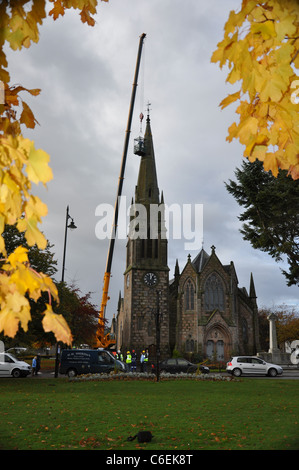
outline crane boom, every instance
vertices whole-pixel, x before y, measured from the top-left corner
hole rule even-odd
[[[141,59],[143,42],[146,35],[144,32],[140,37],[133,84],[126,131],[121,165],[118,183],[117,194],[114,209],[114,218],[112,227],[104,277],[104,281],[103,288],[101,305],[99,315],[99,319],[97,333],[97,347],[108,347],[113,344],[115,344],[115,340],[111,339],[109,334],[105,336],[104,331],[104,323],[106,306],[109,299],[108,293],[111,273],[111,269],[118,222],[119,202],[119,197],[121,196],[123,184],[126,163],[127,153],[131,129],[131,125],[134,107],[136,93],[138,82],[139,68]]]

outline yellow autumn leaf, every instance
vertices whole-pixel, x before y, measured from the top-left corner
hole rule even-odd
[[[28,301],[20,292],[16,290],[16,291],[12,293],[8,293],[5,299],[5,302],[6,308],[17,313],[21,311],[23,307],[28,307]]]
[[[298,101],[299,89],[295,84],[299,74],[295,72],[299,67],[299,9],[297,0],[267,0],[260,2],[244,0],[239,12],[231,12],[224,28],[224,38],[217,45],[217,49],[212,53],[211,62],[218,62],[221,69],[225,64],[229,70],[226,81],[233,84],[239,81],[240,85],[239,91],[223,99],[220,104],[222,108],[240,99],[242,94],[243,101],[236,111],[240,119],[239,123],[234,123],[229,127],[227,140],[231,142],[233,138],[239,138],[240,142],[245,145],[244,156],[253,161],[257,158],[263,162],[265,171],[270,171],[276,176],[279,169],[288,169],[293,179],[298,179],[299,157],[299,105]]]
[[[239,128],[237,134],[241,143],[246,145],[249,139],[250,135],[256,135],[258,127],[258,119],[254,117],[249,116],[249,117],[245,119],[243,123],[240,123]]]
[[[240,97],[240,91],[237,92],[229,95],[223,100],[221,102],[219,105],[221,108],[222,109],[223,109],[230,104],[235,101],[239,99]]]
[[[269,21],[259,22],[253,23],[251,26],[251,30],[253,34],[261,34],[263,38],[265,40],[270,38],[274,36],[276,36],[275,26],[273,21],[267,20]]]
[[[0,332],[2,332],[3,330],[4,335],[8,336],[9,337],[14,337],[16,334],[18,330],[19,326],[19,320],[15,313],[5,308],[2,308],[0,314]]]
[[[281,47],[278,48],[273,51],[273,54],[277,69],[279,71],[284,67],[288,68],[290,73],[289,74],[290,76],[293,72],[289,62],[291,62],[293,58],[293,54],[294,54],[296,50],[294,44],[286,43],[282,43]]]
[[[24,36],[21,30],[19,29],[15,30],[17,31],[11,33],[7,35],[7,39],[9,43],[11,48],[14,50],[21,49],[24,37]]]
[[[234,137],[235,139],[238,131],[238,128],[235,122],[229,127],[228,132],[229,133],[228,136],[226,138],[227,141],[230,142],[233,140]]]
[[[233,84],[241,79],[241,74],[240,70],[235,67],[234,67],[229,74],[226,80],[228,82],[232,84]]]
[[[31,195],[24,205],[25,216],[30,217],[35,216],[38,221],[41,221],[41,217],[43,217],[47,215],[48,211],[47,205],[41,201],[39,197]]]
[[[30,246],[37,244],[38,248],[44,249],[47,243],[46,239],[42,232],[39,229],[37,225],[41,222],[41,217],[47,215],[48,210],[46,205],[36,196],[30,196],[29,200],[24,203],[24,216],[17,221],[17,229],[21,232],[25,232],[25,236],[27,241]]]
[[[31,94],[31,95],[36,96],[40,94],[41,90],[42,89],[30,89],[24,88],[24,90],[25,90]]]
[[[20,117],[20,123],[26,124],[25,125],[29,128],[33,128],[35,127],[35,123],[37,122],[32,111],[28,105],[23,101],[22,103],[23,109],[23,110]]]
[[[33,142],[31,142],[30,151],[29,150],[28,161],[26,171],[30,180],[38,185],[39,182],[46,183],[53,178],[52,170],[48,165],[50,158],[48,154],[44,151],[40,149],[36,150]]]
[[[52,15],[54,20],[56,20],[60,15],[63,16],[65,12],[64,9],[66,8],[62,5],[61,0],[49,0],[54,3],[54,5],[53,9],[49,11],[49,15],[51,16]]]
[[[36,301],[40,297],[41,291],[40,284],[39,280],[32,270],[28,266],[22,265],[18,265],[14,272],[10,275],[10,281],[16,285],[18,289],[18,291],[24,295],[28,292],[29,296]]]
[[[47,244],[47,240],[43,234],[37,226],[38,222],[37,218],[34,216],[25,218],[18,220],[17,225],[17,229],[21,232],[25,232],[25,237],[29,246],[34,246],[35,244],[41,249],[45,249]]]
[[[298,155],[299,151],[298,150],[298,145],[297,147],[294,143],[289,145],[288,145],[285,153],[286,153],[287,160],[291,163],[292,166],[294,166],[298,164]]]
[[[18,263],[24,263],[28,262],[28,254],[27,256],[28,251],[25,247],[19,246],[8,256],[6,264],[1,268],[4,269],[9,269],[14,268],[16,267]]]
[[[260,98],[262,102],[266,102],[270,100],[272,102],[279,102],[283,95],[283,91],[287,88],[286,82],[282,76],[274,71],[272,72],[265,71],[264,75],[259,77],[256,83],[256,88],[260,94]]]
[[[72,341],[72,337],[71,332],[65,320],[62,315],[54,313],[51,306],[47,303],[47,309],[44,313],[44,317],[42,321],[43,327],[45,332],[53,332],[56,338],[56,340],[71,345]]]
[[[13,192],[18,193],[19,191],[19,187],[17,183],[16,182],[15,178],[12,178],[12,176],[11,172],[6,172],[2,180],[2,186],[4,186],[4,188],[8,189]],[[5,199],[4,193],[2,193],[1,200]]]
[[[265,151],[267,150],[268,138],[267,136],[261,133],[256,136],[257,135],[251,135],[246,146],[246,148],[244,152],[244,156],[248,157],[250,161],[253,161],[258,157],[254,156],[251,158],[253,150],[256,146],[261,147],[265,147]],[[260,151],[263,149],[259,149]]]
[[[264,161],[267,150],[267,146],[265,145],[255,145],[253,149],[249,158],[250,161],[254,161],[257,159],[261,161]]]
[[[82,23],[87,23],[89,24],[87,25],[94,26],[95,22],[95,20],[91,17],[89,12],[85,6],[80,13]]]
[[[286,17],[281,19],[281,21],[277,22],[276,21],[274,25],[278,40],[282,42],[285,38],[287,34],[288,35],[293,36],[296,32],[296,26],[292,23],[296,20],[296,16],[292,15],[287,15]]]
[[[295,165],[291,165],[289,169],[289,173],[292,177],[295,180],[299,179],[299,164]]]
[[[271,152],[268,152],[265,157],[264,160],[264,167],[265,171],[271,171],[274,177],[277,177],[279,165],[278,167],[278,161],[276,156],[275,153]]]
[[[213,53],[211,57],[211,61],[212,63],[215,62],[215,63],[219,61],[220,63],[219,65],[221,69],[224,63],[225,63],[224,54],[224,41],[217,43],[217,48]]]
[[[3,331],[4,335],[6,335],[10,337],[14,337],[18,329],[20,324],[24,331],[26,332],[28,328],[28,323],[31,319],[30,308],[29,301],[16,290],[12,295],[12,293],[8,293],[5,299],[1,301],[0,322],[0,331]]]
[[[59,302],[58,291],[57,287],[56,286],[50,277],[47,276],[42,273],[38,273],[39,279],[39,285],[40,289],[44,291],[48,291],[49,293],[56,302]]]

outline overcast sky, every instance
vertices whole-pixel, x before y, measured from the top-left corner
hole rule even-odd
[[[287,288],[281,268],[269,255],[252,249],[250,244],[242,239],[238,217],[241,209],[225,188],[224,182],[234,177],[234,170],[242,164],[243,147],[239,144],[226,142],[227,129],[238,118],[233,104],[222,112],[218,104],[229,93],[234,91],[232,86],[225,83],[226,73],[210,62],[211,55],[223,35],[223,27],[231,9],[239,9],[242,0],[179,0],[110,0],[110,3],[100,2],[94,28],[81,23],[77,11],[69,11],[57,21],[49,17],[41,27],[39,43],[19,52],[7,51],[12,83],[19,83],[28,88],[42,88],[40,97],[22,96],[30,105],[40,125],[33,131],[24,130],[24,135],[34,140],[37,148],[42,148],[50,154],[54,178],[45,189],[39,186],[32,189],[48,205],[48,214],[42,225],[42,230],[54,247],[58,265],[57,281],[61,276],[66,210],[67,204],[78,228],[68,232],[66,259],[65,281],[80,288],[82,295],[91,291],[93,304],[100,305],[109,239],[99,240],[94,233],[99,219],[95,214],[97,206],[104,203],[114,205],[116,194],[131,95],[139,38],[142,33],[147,33],[137,92],[123,191],[129,205],[136,186],[140,158],[133,154],[133,140],[140,132],[139,113],[145,113],[147,101],[151,102],[151,121],[159,185],[167,205],[203,204],[204,216],[204,248],[209,254],[211,245],[216,245],[216,253],[223,264],[234,262],[240,286],[249,289],[250,272],[254,277],[259,307],[273,307],[281,304],[298,305],[298,287]],[[123,276],[126,260],[125,240],[116,240],[109,300],[106,315],[109,320],[116,311],[119,291],[123,291]],[[201,248],[185,250],[185,240],[168,240],[170,279],[173,275],[176,258],[182,271],[190,251],[192,260]]]

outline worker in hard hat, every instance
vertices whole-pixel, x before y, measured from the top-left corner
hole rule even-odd
[[[118,350],[117,355],[117,359],[121,361],[123,361],[123,353],[122,355],[121,350]]]
[[[126,363],[129,369],[130,370],[132,359],[132,357],[130,351],[127,351],[126,359]]]
[[[145,351],[143,350],[140,357],[140,364],[141,372],[144,372],[144,363],[145,355]]]
[[[144,359],[144,372],[147,372],[148,367],[149,355],[148,349],[146,349],[144,355],[145,356]]]
[[[131,363],[131,372],[136,372],[137,368],[137,356],[135,351],[133,348],[132,352]]]

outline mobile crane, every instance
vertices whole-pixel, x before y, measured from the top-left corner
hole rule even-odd
[[[146,36],[144,32],[140,37],[136,64],[130,104],[126,131],[120,172],[116,199],[114,209],[114,216],[108,252],[106,263],[106,267],[104,276],[103,287],[101,306],[100,308],[96,338],[96,348],[109,348],[115,344],[115,339],[111,338],[109,333],[105,335],[105,312],[107,303],[109,299],[108,293],[111,274],[111,270],[114,248],[118,223],[119,201],[120,195],[121,197],[128,147],[131,129],[131,125],[134,107],[136,92],[138,81],[139,68],[141,59],[143,43]]]

